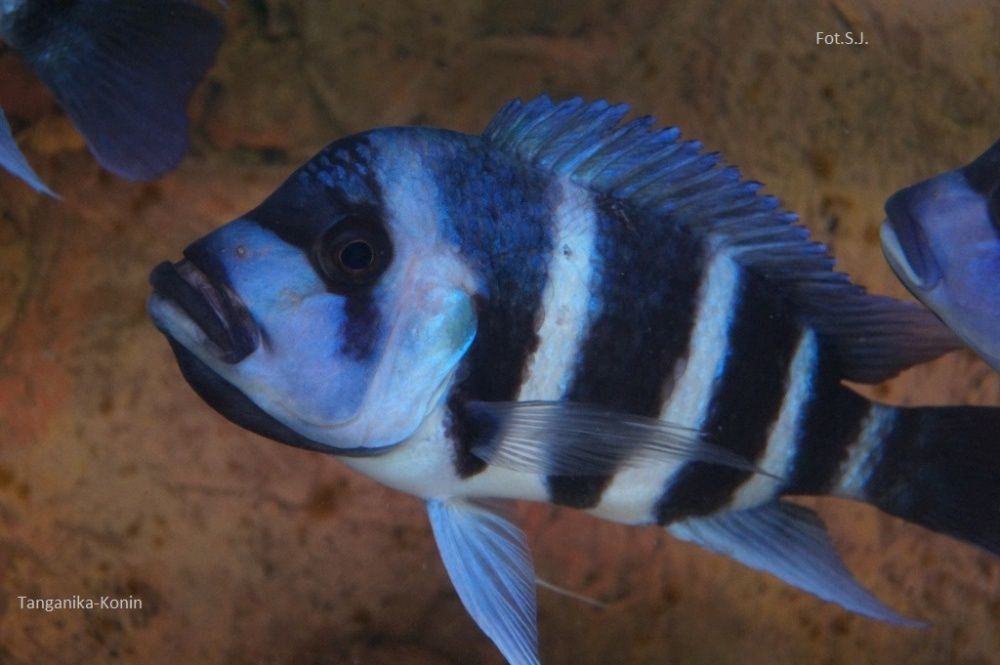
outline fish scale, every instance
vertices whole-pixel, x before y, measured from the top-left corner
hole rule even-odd
[[[876,382],[959,346],[954,336],[923,308],[868,293],[832,268],[833,260],[788,211],[695,141],[681,141],[677,129],[656,129],[649,117],[625,122],[626,106],[542,98],[506,105],[480,137],[427,128],[388,128],[338,140],[296,173],[258,208],[196,242],[185,251],[200,274],[215,276],[253,319],[198,321],[213,310],[196,302],[199,285],[155,278],[149,313],[173,345],[184,376],[208,403],[237,424],[287,444],[328,452],[366,476],[424,500],[443,563],[466,609],[511,664],[538,664],[534,574],[524,536],[501,506],[507,500],[538,501],[584,509],[592,515],[630,525],[653,525],[865,616],[910,626],[919,624],[884,606],[856,581],[841,561],[818,514],[782,499],[789,495],[833,495],[855,500],[998,553],[1000,547],[1000,452],[994,444],[1000,409],[984,407],[897,407],[869,402],[842,381]],[[196,332],[210,325],[225,332],[216,339],[271,339],[243,357],[203,342]],[[342,259],[348,249],[356,256],[392,256],[366,266]],[[275,294],[294,295],[296,307],[275,309]]]

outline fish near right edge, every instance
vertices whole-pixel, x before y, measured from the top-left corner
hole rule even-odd
[[[944,173],[896,192],[885,204],[887,217],[880,230],[883,253],[899,279],[913,295],[931,309],[985,361],[1000,372],[1000,140],[965,167]]]

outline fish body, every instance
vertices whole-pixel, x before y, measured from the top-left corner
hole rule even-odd
[[[1000,140],[966,167],[942,174],[899,191],[890,198],[886,205],[887,218],[881,228],[882,247],[886,257],[898,277],[916,297],[931,309],[992,367],[1000,372]]]
[[[151,180],[177,166],[188,146],[186,106],[195,87],[214,60],[222,35],[222,23],[212,14],[186,0],[3,0],[0,4],[0,38],[24,57],[79,129],[101,166],[128,180]],[[32,169],[18,149],[8,123],[0,109],[0,165],[37,190],[53,194]]]
[[[556,104],[545,98],[506,105],[480,137],[427,128],[385,128],[342,139],[326,148],[255,209],[186,247],[182,262],[159,264],[151,275],[150,317],[168,338],[187,381],[212,407],[237,424],[281,442],[333,454],[364,475],[425,500],[439,552],[464,606],[512,664],[537,664],[534,575],[523,535],[496,503],[514,499],[551,502],[629,525],[654,525],[864,615],[912,626],[862,588],[841,563],[817,514],[782,499],[789,495],[833,495],[855,499],[996,552],[1000,550],[1000,458],[989,436],[1000,424],[1000,410],[974,407],[900,408],[870,402],[842,384],[843,379],[874,383],[956,347],[952,334],[925,309],[869,294],[832,269],[832,258],[770,196],[672,129],[654,129],[651,117],[623,122],[628,107],[572,100]]]

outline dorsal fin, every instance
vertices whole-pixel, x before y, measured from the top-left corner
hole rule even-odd
[[[797,216],[780,208],[776,197],[757,194],[762,184],[742,179],[737,168],[723,165],[718,153],[705,153],[699,141],[681,141],[677,128],[654,128],[651,116],[622,122],[630,107],[599,101],[587,103],[578,98],[556,103],[543,96],[524,103],[517,99],[505,105],[486,128],[482,137],[492,145],[527,162],[591,190],[618,199],[703,235],[717,251],[728,251],[744,268],[757,274],[788,297],[800,315],[837,354],[845,379],[869,383],[881,382],[906,368],[962,346],[955,336],[926,309],[887,297],[871,295],[833,268],[834,263],[825,246],[810,239],[809,231],[798,223]]]

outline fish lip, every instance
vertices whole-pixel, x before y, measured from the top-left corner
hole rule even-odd
[[[260,344],[260,330],[244,304],[227,283],[218,279],[210,279],[209,275],[216,271],[203,269],[185,252],[186,258],[176,263],[165,261],[156,266],[150,274],[149,281],[155,295],[176,305],[205,335],[211,343],[206,349],[225,364],[236,364],[254,352]]]
[[[908,190],[904,190],[891,196],[885,206],[887,217],[881,231],[883,249],[893,269],[903,277],[910,287],[925,291],[933,289],[943,277],[940,268],[930,249],[926,235],[920,225],[914,220],[908,205]]]

